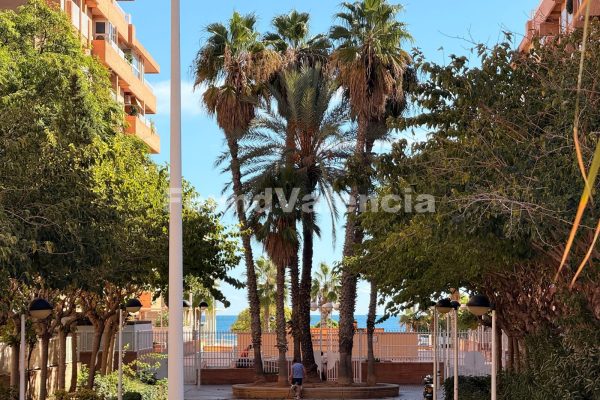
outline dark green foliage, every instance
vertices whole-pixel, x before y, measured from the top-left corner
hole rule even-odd
[[[458,376],[459,398],[462,400],[481,400],[490,398],[491,382],[490,376]],[[453,376],[445,380],[443,385],[444,395],[444,399],[453,399],[454,383]]]
[[[142,394],[135,392],[127,392],[123,394],[123,400],[142,400]]]
[[[76,392],[70,393],[64,390],[56,391],[53,396],[55,400],[103,400],[104,398],[93,390],[86,389],[80,388]]]
[[[543,400],[583,400],[600,398],[600,333],[591,321],[580,321],[576,331],[566,331],[562,336],[554,336],[546,332],[527,338],[527,368],[519,373],[505,373],[500,380],[499,398],[505,400],[520,399]]]

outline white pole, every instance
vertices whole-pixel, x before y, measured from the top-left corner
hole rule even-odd
[[[169,316],[168,339],[168,400],[180,400],[184,398],[183,325],[183,288],[182,243],[182,173],[181,150],[181,81],[180,26],[180,0],[171,0],[171,59],[170,124],[170,202],[169,239]]]
[[[498,357],[496,345],[496,328],[497,330],[496,323],[496,311],[492,309],[492,355],[491,378],[491,400],[496,400],[497,396],[496,378],[497,376],[497,357]]]
[[[24,313],[21,316],[20,349],[19,360],[20,373],[19,390],[19,400],[25,400],[25,364],[26,342],[26,337],[25,332],[26,328],[25,319],[26,317]]]
[[[453,357],[454,391],[454,400],[458,400],[458,388],[459,384],[458,379],[458,358],[459,354],[458,349],[459,351],[458,332],[458,311],[455,309],[453,314],[454,318],[453,331],[453,349],[454,353]]]
[[[451,328],[451,321],[450,314],[446,314],[446,322],[445,343],[445,347],[444,352],[445,356],[444,367],[444,379],[448,378],[450,370],[449,360],[450,358],[450,351],[449,344],[450,346]]]
[[[198,324],[199,326],[198,331],[199,329],[199,338],[198,336],[199,345],[198,360],[199,358],[198,365],[198,386],[202,385],[201,384],[201,380],[202,358],[202,308],[199,309],[200,312]]]
[[[323,371],[323,348],[322,344],[323,340],[323,314],[322,305],[320,308],[320,369],[319,369],[322,379]]]
[[[433,383],[434,387],[433,396],[433,400],[437,400],[438,382],[438,378],[437,374],[438,364],[437,341],[437,312],[434,306],[433,311],[433,336],[432,340],[433,360]]]
[[[122,391],[123,371],[123,347],[122,343],[123,323],[122,319],[123,315],[123,311],[119,308],[119,320],[118,343],[118,358],[119,356],[118,363],[118,400],[122,400],[122,395],[123,395]]]

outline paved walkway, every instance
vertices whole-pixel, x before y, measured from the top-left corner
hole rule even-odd
[[[231,386],[211,385],[203,386],[199,389],[195,386],[186,386],[185,391],[185,400],[226,400],[233,399]],[[422,400],[422,386],[400,386],[400,396],[394,399],[407,400]]]

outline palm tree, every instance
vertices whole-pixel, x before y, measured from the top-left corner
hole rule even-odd
[[[256,263],[257,284],[261,307],[262,309],[263,325],[268,331],[270,326],[271,308],[276,303],[277,283],[277,270],[275,264],[270,260],[264,257],[260,257]]]
[[[194,62],[195,84],[196,89],[203,84],[208,86],[203,95],[203,102],[209,113],[216,115],[218,125],[224,132],[229,152],[229,169],[232,175],[233,191],[235,198],[235,209],[241,228],[245,259],[251,320],[256,377],[262,380],[264,376],[262,367],[260,306],[257,288],[253,257],[245,207],[239,156],[239,141],[246,131],[255,115],[255,109],[260,86],[271,78],[274,72],[280,68],[281,60],[277,53],[264,47],[255,28],[256,18],[252,15],[242,16],[235,11],[227,26],[219,23],[209,24],[206,30],[210,36],[205,44],[199,51]]]
[[[244,154],[242,158],[249,167],[245,173],[249,174],[248,182],[251,186],[265,174],[269,174],[283,163],[291,166],[301,189],[300,199],[305,195],[322,195],[332,210],[332,219],[335,220],[337,213],[333,196],[332,184],[343,172],[343,163],[350,152],[349,144],[354,133],[346,128],[349,116],[346,105],[342,102],[335,104],[337,90],[334,82],[322,73],[320,66],[312,67],[304,67],[299,70],[289,70],[280,74],[280,85],[269,85],[270,92],[278,104],[275,108],[266,103],[261,116],[254,121],[252,130],[245,138]],[[309,376],[318,380],[317,366],[314,360],[312,341],[310,334],[310,296],[312,277],[313,237],[319,233],[315,211],[309,210],[301,211],[303,247],[302,252],[302,277],[299,296],[301,302],[298,311],[303,361]]]
[[[386,0],[363,0],[352,3],[342,3],[343,11],[335,15],[342,23],[331,28],[330,38],[338,43],[331,57],[330,64],[337,74],[339,82],[345,89],[353,114],[359,120],[354,155],[351,165],[353,180],[350,185],[350,205],[348,209],[343,255],[345,259],[353,256],[355,245],[362,242],[362,232],[356,221],[357,210],[352,204],[358,204],[358,195],[367,193],[368,177],[361,176],[361,172],[367,170],[368,161],[367,152],[368,127],[371,122],[380,120],[384,113],[389,99],[398,100],[404,98],[403,83],[403,76],[411,57],[399,46],[403,41],[410,38],[403,23],[397,21],[396,17],[403,7],[399,5],[389,5]],[[342,289],[340,313],[339,347],[340,357],[339,382],[343,384],[352,383],[352,366],[353,328],[357,275],[345,267],[342,273]]]
[[[287,385],[288,379],[287,352],[287,325],[285,317],[285,275],[286,267],[292,263],[293,258],[297,256],[298,240],[295,224],[298,217],[297,207],[293,205],[291,211],[287,209],[286,204],[282,204],[276,199],[272,197],[257,205],[252,210],[250,221],[251,227],[255,230],[257,239],[263,243],[265,251],[276,266],[276,330],[278,354],[278,385],[283,386]],[[294,173],[283,164],[266,174],[261,175],[261,179],[255,180],[252,192],[255,196],[259,194],[267,198],[269,188],[281,188],[288,200],[295,186]]]
[[[329,55],[329,50],[331,47],[331,43],[327,35],[321,34],[310,36],[309,31],[309,21],[310,17],[308,13],[301,13],[293,9],[290,13],[277,16],[272,20],[272,24],[276,32],[269,32],[263,37],[266,44],[284,56],[284,65],[286,69],[296,69],[303,65],[313,66],[318,63],[322,64],[326,62]]]
[[[285,72],[296,71],[307,66],[314,66],[326,63],[331,45],[328,36],[321,34],[310,37],[309,32],[309,21],[310,17],[308,13],[300,13],[294,10],[289,13],[277,16],[271,21],[275,31],[267,33],[264,37],[264,43],[279,53],[284,61],[281,71],[274,78],[271,83],[271,95],[276,97],[280,114],[287,115],[290,108],[286,94]],[[304,350],[303,361],[308,372],[309,378],[318,378],[316,366],[312,352],[312,339],[309,333],[310,313],[308,300],[302,297],[301,292],[307,293],[310,288],[311,264],[307,265],[305,256],[303,259],[303,279],[300,283],[299,274],[299,260],[297,254],[292,260],[290,267],[291,288],[292,296],[292,333],[294,341],[294,358],[299,359],[301,345]],[[295,132],[295,127],[294,123],[288,123],[285,145],[287,152],[286,163],[288,168],[293,168],[293,155],[296,149]]]
[[[311,292],[311,297],[317,304],[321,313],[325,313],[321,308],[322,305],[328,302],[337,302],[339,298],[339,294],[341,289],[340,280],[340,271],[336,268],[332,268],[324,262],[321,262],[313,278]],[[326,315],[322,315],[322,319],[327,321],[328,327],[330,314],[328,311]]]

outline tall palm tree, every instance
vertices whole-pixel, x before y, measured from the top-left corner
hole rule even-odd
[[[209,24],[205,31],[210,35],[194,60],[195,86],[207,85],[202,100],[209,113],[216,115],[217,123],[224,132],[229,152],[229,169],[231,173],[236,213],[241,227],[245,259],[254,353],[254,364],[257,378],[262,379],[264,375],[262,367],[260,307],[251,244],[251,236],[249,232],[245,207],[239,156],[239,141],[246,131],[255,115],[255,111],[259,89],[279,68],[281,63],[280,56],[275,52],[266,48],[259,39],[259,35],[255,29],[256,18],[252,15],[241,15],[235,11],[227,26],[219,23]]]
[[[306,195],[321,195],[330,206],[333,220],[337,214],[332,193],[332,182],[343,174],[343,164],[351,150],[349,145],[354,134],[347,126],[349,116],[346,105],[342,102],[335,103],[337,90],[334,82],[323,74],[319,66],[313,67],[305,67],[298,70],[289,70],[280,74],[280,85],[270,85],[269,91],[278,104],[274,107],[266,103],[261,116],[254,121],[252,131],[246,136],[243,159],[249,166],[247,171],[249,184],[261,179],[262,175],[269,174],[283,163],[292,167],[301,192],[299,199]],[[319,234],[315,212],[310,210],[301,211],[303,244],[302,255],[302,278],[299,297],[301,302],[298,309],[303,362],[309,376],[318,379],[317,367],[314,358],[310,328],[310,296],[312,277],[313,237]]]
[[[410,38],[403,23],[399,22],[396,18],[402,6],[388,4],[386,0],[363,0],[352,3],[342,3],[343,11],[335,15],[342,23],[331,28],[330,38],[338,44],[331,57],[330,64],[335,71],[340,83],[345,89],[353,114],[358,121],[358,128],[353,159],[350,164],[351,172],[354,176],[350,185],[350,205],[348,209],[343,254],[345,259],[353,256],[355,246],[362,242],[362,231],[356,221],[358,211],[354,205],[358,203],[358,196],[367,192],[368,178],[361,175],[361,171],[368,171],[367,147],[368,127],[371,121],[382,120],[389,99],[397,100],[404,98],[403,83],[403,76],[411,57],[400,47],[403,41]],[[339,347],[340,357],[339,382],[347,385],[352,382],[352,352],[354,331],[353,327],[356,292],[357,274],[344,267],[342,274],[342,289],[340,313]]]
[[[329,38],[322,34],[310,37],[309,28],[309,21],[310,17],[308,13],[300,13],[294,10],[289,13],[276,16],[272,21],[274,32],[267,33],[264,37],[264,43],[279,53],[284,61],[281,72],[275,76],[271,83],[271,93],[277,97],[277,102],[280,114],[289,115],[290,106],[287,102],[285,78],[285,71],[297,71],[301,68],[326,63],[331,45]],[[294,358],[300,358],[300,347],[304,349],[303,361],[308,371],[309,379],[318,377],[312,349],[312,339],[309,332],[310,318],[310,305],[307,300],[302,301],[302,290],[305,294],[309,291],[312,262],[311,256],[311,264],[306,265],[306,257],[303,257],[303,281],[299,280],[299,261],[297,256],[292,259],[290,270],[292,301],[292,333],[294,341]],[[295,132],[295,126],[288,117],[287,132],[287,137],[285,144],[287,151],[286,163],[288,168],[293,168],[293,155],[296,149]]]

